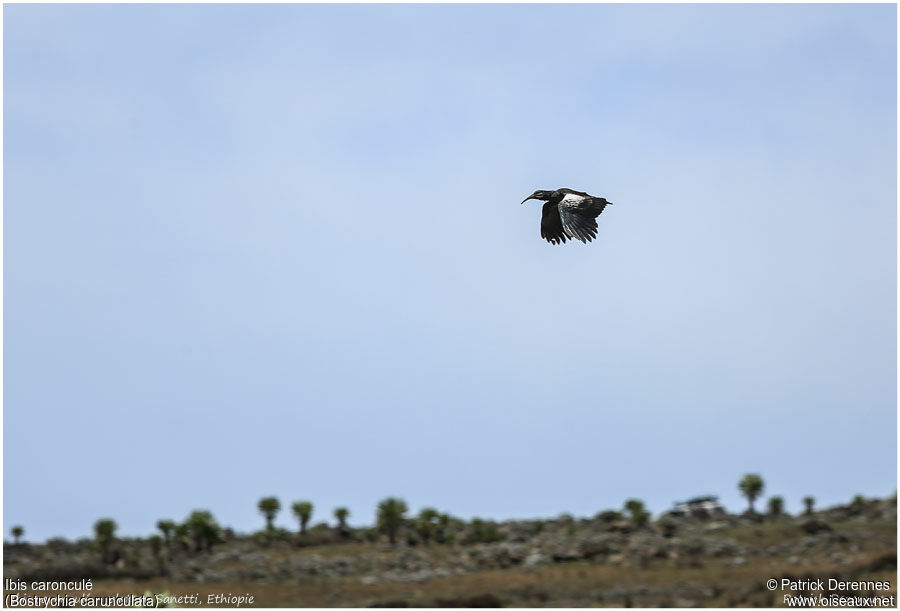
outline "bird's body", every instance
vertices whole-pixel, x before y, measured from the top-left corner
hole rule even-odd
[[[612,205],[605,198],[593,196],[587,193],[565,188],[561,188],[552,191],[538,190],[522,202],[534,199],[544,201],[541,223],[541,237],[553,244],[565,243],[569,239],[576,239],[586,243],[596,238],[598,226],[595,218],[601,214],[607,205]]]

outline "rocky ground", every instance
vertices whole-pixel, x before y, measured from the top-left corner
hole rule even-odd
[[[778,606],[783,593],[766,590],[765,580],[787,576],[796,578],[887,579],[896,595],[896,498],[840,506],[806,516],[757,517],[733,516],[666,518],[637,528],[628,520],[598,516],[589,520],[564,516],[551,520],[510,521],[494,525],[501,540],[490,543],[409,544],[336,538],[331,544],[306,545],[294,535],[273,540],[233,535],[208,551],[170,550],[156,553],[146,539],[118,540],[115,558],[103,562],[92,541],[67,542],[58,540],[42,545],[4,544],[4,578],[30,581],[90,578],[96,591],[124,592],[239,593],[252,595],[259,606]]]

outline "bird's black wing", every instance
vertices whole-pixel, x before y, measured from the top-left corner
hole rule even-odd
[[[564,232],[569,237],[586,243],[596,238],[598,226],[595,219],[605,208],[609,202],[603,198],[598,198],[576,192],[566,193],[559,203],[559,214]]]
[[[567,195],[574,195],[592,198],[593,196],[585,192],[580,192],[572,189],[566,188],[561,188],[556,191],[564,196]]]
[[[541,230],[541,237],[545,239],[552,244],[566,243],[567,238],[561,220],[558,204],[557,202],[549,201],[544,204],[542,209]]]

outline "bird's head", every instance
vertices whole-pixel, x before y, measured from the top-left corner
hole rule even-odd
[[[524,204],[526,200],[527,201],[533,199],[544,201],[549,201],[552,196],[552,191],[537,190],[520,203]]]

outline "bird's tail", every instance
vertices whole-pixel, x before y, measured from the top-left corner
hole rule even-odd
[[[607,205],[612,205],[612,203],[601,197],[592,198],[592,212],[594,213],[595,217],[602,213]]]

